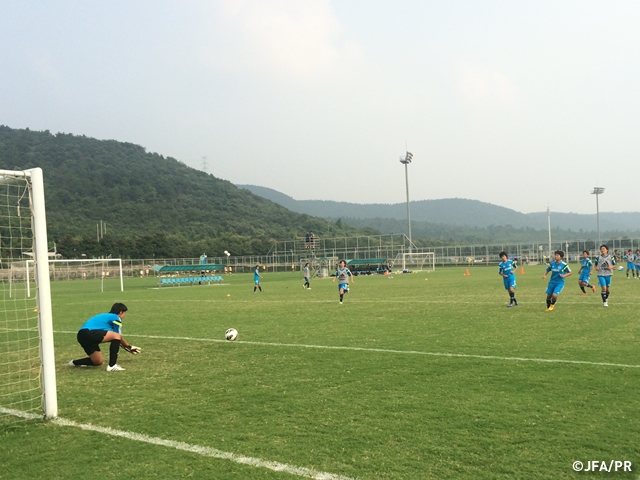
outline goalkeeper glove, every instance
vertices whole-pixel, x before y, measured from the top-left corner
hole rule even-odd
[[[130,345],[122,347],[126,350],[126,351],[132,354],[138,354],[141,352],[141,348],[136,346]]]

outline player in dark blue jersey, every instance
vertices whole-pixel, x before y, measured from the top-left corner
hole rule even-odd
[[[594,294],[597,288],[589,283],[590,279],[591,271],[593,267],[593,263],[590,258],[590,251],[584,250],[582,254],[581,266],[579,270],[579,278],[578,280],[579,286],[583,293],[583,295],[588,295],[584,288],[586,287],[591,289]]]
[[[515,297],[516,282],[515,273],[517,266],[515,260],[509,260],[506,252],[501,252],[499,255],[502,261],[498,266],[498,274],[503,277],[504,288],[509,292],[510,299],[509,302],[508,307],[517,306],[519,305]]]
[[[546,279],[547,273],[552,272],[546,292],[547,296],[546,302],[547,306],[547,311],[553,311],[558,296],[564,287],[566,277],[570,276],[572,273],[567,263],[563,262],[564,252],[559,250],[554,253],[555,260],[548,265],[542,278]]]
[[[132,354],[140,353],[141,349],[128,343],[122,336],[122,321],[126,315],[128,309],[123,303],[115,303],[111,308],[110,312],[96,315],[85,322],[80,329],[77,335],[77,339],[89,357],[70,361],[68,365],[75,366],[98,366],[103,364],[103,356],[100,350],[99,343],[110,343],[110,353],[109,364],[107,368],[107,372],[126,370],[117,364],[118,353],[120,346]]]

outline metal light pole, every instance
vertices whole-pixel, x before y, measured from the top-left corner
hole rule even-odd
[[[411,253],[412,243],[411,223],[410,212],[409,188],[408,177],[408,164],[410,164],[412,160],[413,155],[407,151],[405,157],[400,157],[400,163],[404,164],[405,168],[406,187],[407,209],[408,228],[409,246],[409,253]]]
[[[593,191],[590,193],[596,195],[597,218],[597,227],[598,245],[596,246],[596,250],[598,250],[601,244],[600,226],[599,219],[599,195],[604,193],[605,188],[599,187],[594,187]]]

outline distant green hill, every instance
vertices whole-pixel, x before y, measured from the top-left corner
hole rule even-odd
[[[547,234],[547,212],[525,214],[506,208],[475,200],[454,198],[448,199],[411,201],[412,234],[414,238],[438,238],[469,242],[487,242],[545,240]],[[240,187],[285,206],[290,210],[317,216],[333,221],[339,218],[351,225],[362,228],[369,227],[384,233],[407,232],[405,203],[391,204],[358,204],[343,202],[311,200],[296,200],[272,189],[251,185],[237,185]],[[567,239],[586,238],[596,238],[596,215],[551,212],[552,231]],[[601,234],[615,237],[640,235],[640,212],[615,213],[601,212],[600,216]]]
[[[309,230],[323,236],[355,233],[354,229],[347,226],[339,228],[333,223],[309,215],[291,212],[279,205],[210,175],[189,167],[172,158],[148,152],[142,146],[110,140],[106,141],[67,134],[21,130],[0,126],[0,169],[23,169],[41,167],[44,172],[49,237],[67,256],[109,254],[133,257],[168,256],[196,256],[205,251],[210,255],[220,255],[226,249],[236,254],[264,254],[275,240],[300,238]],[[106,221],[108,234],[99,246],[96,238],[96,223]]]

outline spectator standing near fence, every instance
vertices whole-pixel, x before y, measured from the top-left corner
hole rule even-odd
[[[308,231],[305,235],[305,248],[308,249],[310,248],[310,234]]]
[[[310,248],[315,248],[315,237],[313,233],[313,232],[310,231],[309,234],[309,238]]]
[[[262,294],[263,291],[260,281],[262,277],[259,272],[259,265],[256,265],[254,272],[254,293],[256,293],[256,289],[259,289]]]
[[[604,307],[608,307],[608,300],[610,293],[610,287],[614,269],[616,264],[615,260],[609,253],[609,249],[607,245],[602,245],[600,248],[600,255],[596,257],[595,265],[597,270],[598,282],[601,288],[601,295]]]

